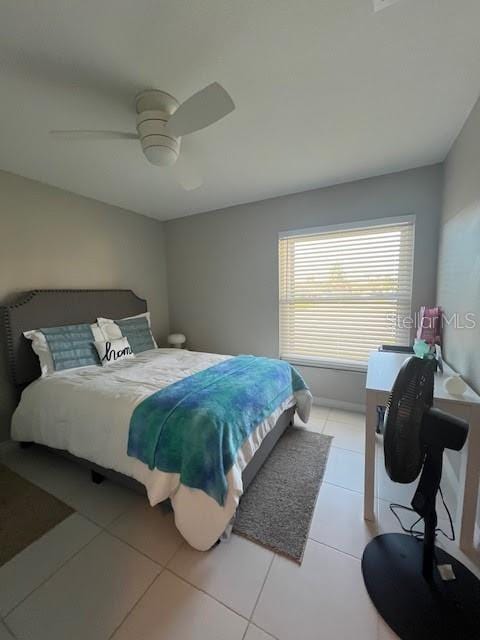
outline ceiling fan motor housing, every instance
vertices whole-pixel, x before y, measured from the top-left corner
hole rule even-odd
[[[177,161],[180,151],[181,138],[169,135],[165,130],[165,126],[171,115],[175,112],[179,105],[178,101],[168,93],[157,90],[148,90],[136,95],[136,109],[137,113],[136,126],[144,154],[151,163],[160,166],[171,166]]]

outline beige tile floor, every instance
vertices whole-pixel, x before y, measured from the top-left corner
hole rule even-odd
[[[335,436],[314,516],[302,567],[236,535],[207,553],[196,552],[184,542],[174,527],[172,513],[148,507],[142,497],[109,482],[93,486],[85,469],[38,449],[20,450],[15,446],[1,452],[0,460],[71,505],[76,512],[0,569],[0,640],[254,640],[352,640],[393,640],[396,636],[381,622],[364,589],[359,562],[365,545],[376,533],[398,530],[398,524],[390,512],[388,499],[408,503],[413,487],[395,487],[381,470],[381,449],[378,445],[377,522],[368,524],[362,519],[363,461],[363,415],[314,406],[308,428]],[[451,552],[456,548],[443,543]]]

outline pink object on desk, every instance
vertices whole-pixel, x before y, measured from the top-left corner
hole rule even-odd
[[[441,307],[431,307],[421,306],[419,314],[419,319],[416,339],[422,339],[429,344],[437,344],[441,346],[442,342],[442,311]]]

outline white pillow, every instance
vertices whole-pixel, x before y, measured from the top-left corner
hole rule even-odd
[[[46,337],[40,330],[30,330],[22,333],[26,338],[32,341],[32,349],[39,358],[41,371],[41,376],[44,377],[55,372],[55,368]],[[97,323],[90,324],[94,340],[95,341],[102,341],[104,338],[101,330]]]
[[[95,344],[102,366],[108,366],[121,360],[135,358],[127,338],[123,337],[116,340],[108,340],[96,341]]]
[[[116,340],[122,338],[123,336],[120,328],[113,319],[101,318],[97,318],[97,323],[99,328],[103,335],[103,340]],[[119,319],[120,320],[127,320],[145,317],[147,320],[148,325],[151,331],[151,325],[150,312],[147,312],[140,314]],[[158,346],[152,333],[152,339],[156,349]]]

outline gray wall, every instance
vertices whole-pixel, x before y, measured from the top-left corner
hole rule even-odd
[[[444,327],[444,355],[448,363],[461,374],[476,391],[480,394],[480,188],[480,100],[474,108],[448,155],[445,164],[445,171],[438,268],[438,283],[437,298],[447,317],[457,313],[461,319],[468,313],[473,313],[476,321],[475,328],[465,329],[449,324]],[[448,452],[449,459],[458,477],[460,467],[460,455],[453,452]],[[480,509],[477,519],[480,525]]]
[[[221,353],[253,353],[278,357],[278,281],[277,248],[279,231],[416,213],[415,267],[412,308],[435,302],[438,221],[440,213],[443,169],[441,164],[355,182],[238,206],[166,222],[169,304],[171,330],[185,332],[190,348]],[[308,367],[302,369],[314,395],[357,404],[364,404],[364,374]]]
[[[468,330],[454,327],[450,325],[444,328],[444,347],[446,360],[465,377],[473,388],[480,393],[480,360],[479,356],[480,340],[480,101],[478,101],[446,159],[438,270],[438,302],[444,309],[447,316],[453,313],[464,314],[470,312],[476,315],[476,328]]]
[[[131,288],[139,295],[147,299],[151,310],[154,334],[163,342],[168,331],[168,311],[163,224],[154,220],[7,173],[0,171],[0,229],[2,241],[0,255],[0,304],[8,302],[16,292],[37,288]],[[0,360],[0,441],[8,439],[10,417],[14,402],[13,390],[7,379],[6,361],[2,334]]]

